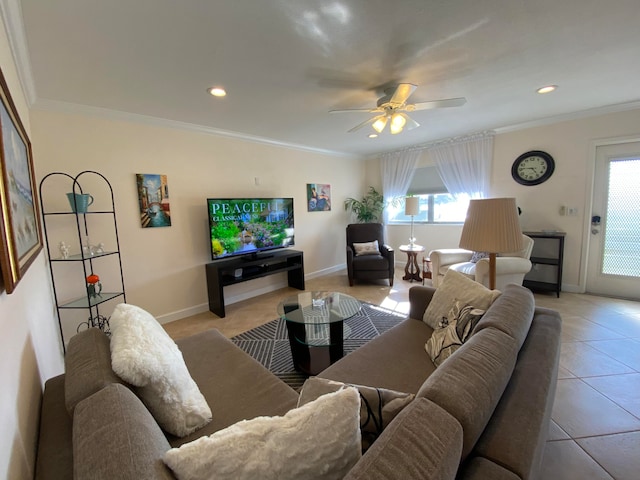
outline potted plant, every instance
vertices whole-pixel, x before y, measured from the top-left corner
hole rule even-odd
[[[383,209],[389,204],[385,203],[384,196],[380,193],[372,186],[370,186],[367,194],[360,200],[352,198],[347,198],[344,203],[345,211],[351,211],[356,217],[359,223],[380,223]]]

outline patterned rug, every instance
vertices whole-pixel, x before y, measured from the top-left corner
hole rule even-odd
[[[286,325],[283,319],[277,319],[230,339],[239,347],[296,390],[302,386],[307,377],[305,374],[298,372],[294,369],[288,337]],[[397,313],[372,304],[363,303],[360,311],[352,317],[344,321],[345,331],[349,331],[348,338],[344,338],[344,355],[352,352],[372,339],[406,319],[406,315]]]

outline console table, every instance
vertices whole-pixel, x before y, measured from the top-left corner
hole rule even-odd
[[[303,252],[286,249],[259,254],[255,258],[247,257],[237,257],[225,258],[206,264],[206,272],[209,306],[209,310],[222,318],[225,317],[225,307],[223,287],[283,272],[288,272],[288,286],[301,290],[305,289],[303,258]],[[237,271],[240,275],[236,276]]]

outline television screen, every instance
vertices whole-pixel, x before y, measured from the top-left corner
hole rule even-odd
[[[212,259],[218,259],[236,255],[254,255],[262,251],[294,245],[294,221],[293,198],[237,198],[223,199],[207,198],[210,230],[210,239]]]

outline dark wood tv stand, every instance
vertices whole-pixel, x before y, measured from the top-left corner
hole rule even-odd
[[[222,318],[225,317],[225,307],[223,287],[283,272],[288,272],[288,286],[301,290],[305,289],[303,257],[303,252],[294,250],[285,249],[260,253],[255,257],[235,257],[217,260],[206,265],[206,271],[209,305],[209,310]],[[235,271],[242,268],[242,275],[236,278]]]

